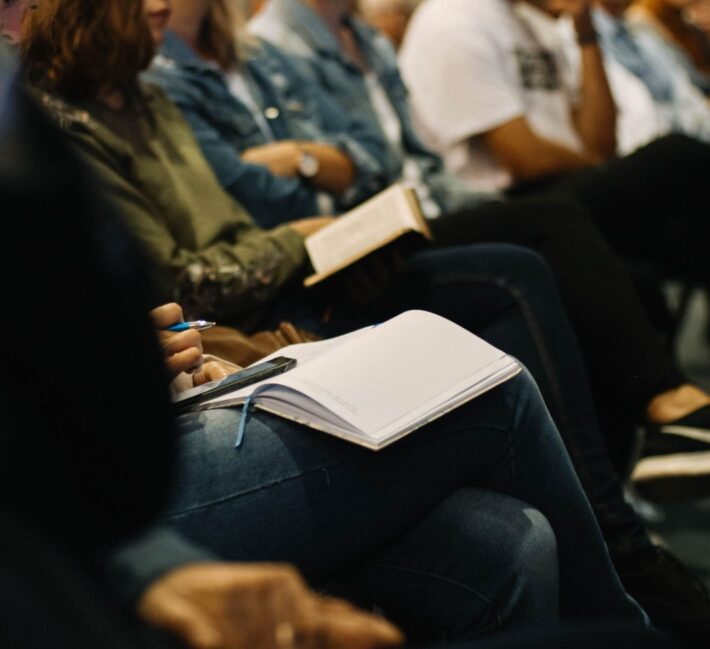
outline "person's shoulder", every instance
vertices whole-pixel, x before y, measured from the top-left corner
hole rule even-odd
[[[182,123],[183,121],[182,114],[180,110],[166,92],[164,88],[149,81],[143,80],[140,85],[141,95],[149,110],[154,119],[176,119]]]
[[[152,60],[150,65],[146,71],[141,76],[142,78],[155,79],[155,83],[163,84],[168,83],[173,84],[182,80],[185,75],[185,71],[182,65],[174,59],[164,53],[159,51]]]
[[[448,12],[459,17],[463,15],[487,18],[491,16],[495,16],[508,15],[511,10],[511,4],[510,0],[476,0],[473,2],[466,0],[426,0],[424,5],[431,5],[431,7],[440,13]]]
[[[396,53],[391,41],[381,32],[362,20],[354,16],[349,19],[352,28],[360,41],[366,43],[369,48],[373,51],[380,60],[385,60],[390,67],[396,66]]]
[[[248,21],[246,26],[249,33],[282,47],[289,42],[289,37],[292,33],[293,29],[284,16],[282,12],[280,12],[270,2],[262,11],[258,13]]]
[[[409,29],[415,29],[423,34],[453,30],[462,30],[479,32],[502,26],[504,20],[509,19],[510,11],[508,0],[425,0],[414,13]]]

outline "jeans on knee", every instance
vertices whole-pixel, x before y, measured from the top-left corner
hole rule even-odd
[[[528,502],[550,521],[558,540],[563,615],[571,617],[602,615],[638,618],[639,612],[627,598],[610,563],[598,527],[557,432],[528,373],[524,373],[378,452],[372,452],[282,419],[259,412],[250,417],[243,445],[236,450],[233,445],[240,412],[234,408],[180,416],[180,484],[165,518],[187,536],[228,559],[286,561],[296,564],[312,581],[320,581],[394,543],[421,522],[454,491],[464,486],[485,488]],[[475,554],[477,546],[473,537],[470,551]],[[447,551],[431,547],[432,554]]]

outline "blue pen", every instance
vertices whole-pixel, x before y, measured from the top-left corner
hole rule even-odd
[[[217,324],[214,322],[203,320],[198,320],[196,321],[191,321],[179,322],[165,328],[165,330],[173,332],[182,332],[190,329],[194,329],[201,331],[212,327]]]

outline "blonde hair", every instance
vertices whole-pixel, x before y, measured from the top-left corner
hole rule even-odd
[[[235,67],[240,59],[240,49],[237,43],[237,32],[243,22],[233,0],[210,0],[209,7],[200,27],[199,40],[200,51],[207,55],[218,63],[222,69],[228,70]]]

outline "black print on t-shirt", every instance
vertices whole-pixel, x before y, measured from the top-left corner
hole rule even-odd
[[[518,66],[521,82],[524,88],[528,90],[556,90],[560,88],[560,79],[556,61],[552,53],[542,49],[530,50],[518,47],[514,51]]]

